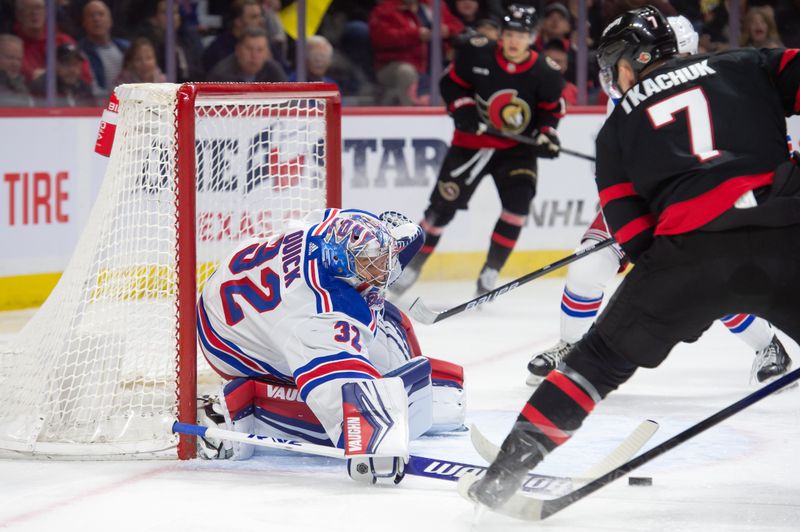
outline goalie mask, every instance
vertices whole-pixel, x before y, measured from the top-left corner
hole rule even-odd
[[[337,218],[326,231],[322,240],[321,251],[322,264],[328,273],[336,277],[357,283],[366,283],[382,289],[387,287],[398,260],[398,243],[383,223],[366,214],[347,214]]]
[[[622,98],[623,92],[618,85],[618,61],[624,59],[629,63],[637,79],[645,68],[659,60],[670,57],[678,53],[678,44],[674,30],[662,13],[652,6],[648,6],[629,11],[610,23],[603,32],[598,49],[597,58],[600,69],[600,81],[603,89],[609,97],[615,100]]]

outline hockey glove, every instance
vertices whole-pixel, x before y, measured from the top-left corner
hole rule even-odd
[[[536,144],[534,150],[537,157],[549,159],[553,159],[558,157],[560,152],[560,141],[555,129],[549,128],[544,128],[541,130],[534,131],[532,135]]]
[[[347,459],[347,468],[349,476],[354,480],[370,484],[397,484],[402,481],[405,475],[406,460],[401,457],[377,457],[362,456]]]
[[[466,133],[480,134],[487,128],[481,121],[477,106],[471,98],[464,97],[457,100],[451,105],[452,109],[450,113],[453,119],[455,128]]]

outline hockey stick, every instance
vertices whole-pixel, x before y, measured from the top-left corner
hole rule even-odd
[[[539,147],[539,146],[533,138],[526,135],[520,135],[506,132],[493,128],[487,128],[484,132],[495,136],[504,137],[527,145]],[[587,154],[560,147],[560,152],[569,155],[587,160],[592,162],[596,162],[596,158]]]
[[[173,426],[173,432],[202,437],[209,437],[245,443],[262,447],[334,458],[345,459],[344,450],[301,441],[242,433],[211,427],[175,422]],[[473,474],[481,477],[488,467],[447,460],[435,459],[411,455],[406,466],[406,474],[428,478],[457,482],[466,475]],[[522,488],[524,492],[545,494],[551,496],[573,489],[573,479],[569,478],[535,474],[529,474]]]
[[[495,511],[524,520],[542,520],[562,510],[645,464],[768,396],[795,382],[800,380],[800,367],[754,392],[651,449],[590,482],[584,486],[559,497],[549,500],[544,500],[525,496],[518,493]],[[459,494],[471,501],[468,492],[469,488],[478,478],[468,474],[458,483]]]
[[[573,254],[525,275],[460,305],[444,311],[437,312],[429,309],[419,297],[414,301],[407,313],[421,323],[429,325],[438,322],[467,310],[475,308],[487,302],[492,301],[497,297],[546,274],[569,264],[585,256],[609,246],[616,242],[612,239],[608,239],[579,250]]]
[[[658,429],[659,425],[655,421],[645,420],[622,442],[600,462],[572,479],[578,481],[590,481],[618,467],[633,457]],[[474,447],[481,457],[489,462],[493,462],[500,449],[481,433],[474,424],[470,429],[470,436]]]

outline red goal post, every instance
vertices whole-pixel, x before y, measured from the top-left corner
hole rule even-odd
[[[116,89],[120,102],[116,134],[104,181],[74,254],[53,293],[26,326],[9,344],[0,348],[0,455],[102,458],[169,456],[185,459],[195,456],[195,438],[171,433],[172,421],[195,422],[198,372],[213,384],[219,384],[197,354],[195,303],[199,287],[237,240],[279,231],[285,223],[312,210],[341,204],[341,101],[335,85],[315,83],[194,83],[124,85]]]

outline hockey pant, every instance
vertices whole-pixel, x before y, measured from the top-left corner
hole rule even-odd
[[[569,439],[600,400],[630,378],[638,367],[657,367],[679,341],[695,341],[720,315],[746,313],[763,316],[796,340],[800,338],[800,311],[796,304],[800,291],[800,225],[781,228],[743,228],[717,233],[698,232],[674,236],[659,236],[627,276],[593,327],[566,356],[559,367],[551,372],[530,398],[517,419],[514,429],[528,432],[537,443],[544,456]]]

